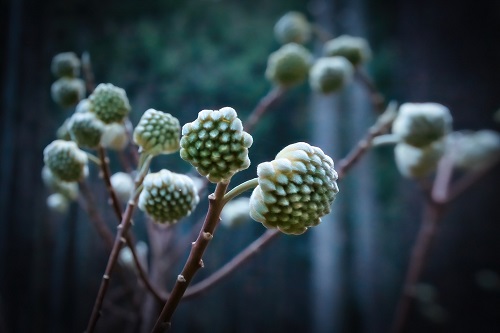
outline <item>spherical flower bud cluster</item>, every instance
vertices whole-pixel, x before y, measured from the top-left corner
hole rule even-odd
[[[318,59],[310,70],[310,84],[313,90],[317,91],[324,94],[335,92],[343,88],[352,78],[354,70],[352,65],[346,58],[338,56],[328,57]]]
[[[111,84],[100,83],[96,88],[92,94],[90,95],[88,99],[90,103],[89,111],[95,113],[98,118],[107,124],[115,122],[121,122],[129,113],[131,108],[128,99],[124,90]]]
[[[475,132],[457,132],[450,134],[448,144],[451,151],[450,155],[454,162],[455,166],[467,170],[478,170],[500,157],[500,133],[490,130],[480,130]]]
[[[311,36],[311,27],[306,17],[302,13],[296,12],[288,12],[278,20],[274,27],[274,33],[277,40],[283,44],[294,42],[294,43],[303,44],[309,40]]]
[[[347,35],[342,35],[325,43],[323,52],[327,56],[342,56],[351,62],[353,66],[357,66],[362,64],[371,58],[371,51],[369,45],[365,39],[360,37],[355,37]]]
[[[286,147],[279,152],[274,161],[261,163],[257,168],[258,180],[259,185],[254,189],[250,199],[250,216],[255,220],[262,223],[266,228],[276,228],[285,234],[302,234],[310,227],[320,224],[321,217],[330,212],[330,207],[339,190],[336,182],[338,178],[332,159],[319,148],[311,146],[303,141]]]
[[[44,184],[52,191],[60,194],[71,200],[76,200],[78,196],[78,184],[75,182],[69,182],[63,181],[54,176],[53,174],[47,166],[44,166],[42,170],[42,179]]]
[[[308,75],[310,66],[312,62],[312,57],[309,51],[301,45],[294,43],[290,43],[283,46],[278,50],[274,52],[269,56],[266,72],[266,77],[273,82],[281,86],[287,87],[295,85],[300,83],[306,79]]]
[[[54,76],[59,78],[63,77],[67,77],[72,78],[77,77],[80,73],[80,69],[81,65],[80,60],[75,53],[71,52],[63,52],[65,53],[60,53],[55,56],[52,60],[51,66],[51,70]]]
[[[125,125],[118,123],[112,123],[105,126],[104,134],[101,137],[101,145],[105,148],[112,149],[118,151],[124,150],[129,142],[129,138],[127,132],[127,128]]]
[[[61,180],[69,182],[79,181],[88,175],[88,171],[87,163],[88,159],[86,153],[79,149],[75,142],[59,140],[55,140],[44,149],[44,159],[45,165],[49,168],[53,175]]]
[[[243,224],[248,220],[249,212],[249,207],[250,199],[247,197],[241,197],[236,199],[229,201],[224,207],[221,214],[221,224],[229,228],[236,227]]]
[[[180,125],[178,119],[167,113],[166,113],[152,109],[148,109],[143,115],[140,120],[134,131],[134,141],[141,147],[142,151],[146,152],[152,155],[165,154],[169,154],[179,150]]]
[[[164,169],[158,172],[148,174],[145,178],[143,184],[143,190],[140,195],[139,200],[138,207],[159,223],[174,223],[184,217],[188,216],[194,209],[199,201],[196,189],[191,179],[187,176],[171,172]]]
[[[405,143],[398,143],[395,147],[395,159],[398,169],[403,176],[409,178],[421,178],[426,176],[433,172],[436,168],[438,163],[444,152],[444,146],[442,141],[437,141],[421,149]]]
[[[393,134],[399,136],[403,142],[416,147],[424,147],[434,142],[443,138],[451,130],[452,118],[448,108],[440,104],[434,103],[405,103],[400,106],[398,115],[393,124],[392,130]]]
[[[51,95],[54,102],[64,108],[69,107],[76,105],[79,101],[85,97],[85,91],[86,91],[84,82],[81,79],[75,78],[62,77],[53,83],[51,87]]]
[[[87,112],[82,113],[74,113],[70,120],[68,124],[68,129],[72,139],[74,141],[81,147],[92,148],[96,148],[99,144],[103,133],[105,129],[104,123],[98,119],[93,113]]]
[[[127,173],[123,172],[117,172],[110,177],[110,181],[113,188],[117,196],[121,202],[127,202],[131,194],[135,187],[134,181],[132,178],[132,176]]]
[[[219,110],[204,110],[198,113],[198,117],[195,121],[184,125],[182,129],[182,137],[180,143],[181,148],[180,153],[180,157],[192,164],[202,176],[206,176],[209,181],[213,183],[222,182],[228,182],[231,177],[237,172],[248,168],[250,164],[248,156],[248,148],[252,145],[253,141],[252,136],[243,130],[243,126],[234,109],[229,107],[225,107]]]

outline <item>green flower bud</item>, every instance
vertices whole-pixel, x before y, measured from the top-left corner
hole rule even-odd
[[[134,179],[133,181],[132,176],[127,173],[121,172],[117,172],[110,177],[110,181],[113,188],[116,194],[120,201],[124,202],[124,203],[128,201],[135,186]]]
[[[468,170],[477,170],[486,166],[500,156],[500,134],[491,130],[480,130],[476,132],[457,132],[450,134],[448,143],[451,149],[451,153],[450,154],[456,167]]]
[[[76,142],[80,147],[92,148],[96,148],[99,144],[103,133],[105,129],[104,123],[98,119],[93,113],[87,112],[82,113],[74,113],[69,122],[68,127],[72,140]]]
[[[258,180],[259,185],[254,189],[250,199],[250,216],[255,220],[262,223],[266,228],[276,228],[285,234],[303,234],[309,227],[317,225],[321,222],[320,218],[330,212],[330,207],[339,190],[336,182],[338,178],[332,159],[319,148],[301,142],[287,146],[281,150],[273,161],[261,163],[257,168]]]
[[[123,124],[117,123],[112,123],[107,125],[106,125],[102,136],[101,137],[101,145],[105,148],[112,149],[118,151],[124,150],[126,146],[127,146],[129,142],[129,138],[127,132],[127,128]]]
[[[138,207],[152,218],[159,223],[167,223],[172,224],[184,217],[189,216],[196,206],[199,200],[195,186],[191,179],[187,176],[171,172],[164,169],[158,172],[148,174],[145,178],[143,184],[143,190],[140,195],[139,200]]]
[[[85,85],[83,80],[75,78],[69,78],[63,77],[54,82],[51,87],[51,95],[54,102],[64,108],[70,107],[76,105],[79,101],[85,97]]]
[[[300,44],[303,44],[310,40],[311,34],[311,27],[306,17],[302,13],[296,12],[288,12],[278,20],[274,27],[274,33],[276,38],[280,43],[284,44],[292,42]]]
[[[444,152],[444,146],[442,141],[436,141],[428,146],[419,148],[405,143],[400,143],[395,146],[395,159],[398,169],[403,176],[409,178],[423,178],[436,170],[438,163]]]
[[[69,202],[67,198],[63,195],[58,193],[54,193],[47,198],[47,205],[49,209],[58,213],[63,214],[67,212],[69,206]]]
[[[59,140],[55,140],[44,149],[44,162],[53,174],[56,177],[64,181],[71,182],[79,181],[88,175],[88,171],[87,163],[88,159],[86,153],[79,149],[75,142]]]
[[[78,188],[78,184],[75,182],[66,182],[61,180],[54,176],[48,167],[44,166],[42,170],[42,179],[44,183],[49,189],[66,197],[71,200],[76,200],[79,192]]]
[[[350,62],[346,58],[334,56],[336,57],[331,57],[321,58],[317,60],[311,69],[310,74],[310,84],[312,89],[324,94],[335,92],[343,88],[352,78],[354,70]]]
[[[180,143],[181,148],[180,153],[181,158],[192,164],[202,176],[206,176],[209,181],[213,183],[222,182],[228,182],[231,177],[237,172],[248,168],[250,164],[248,156],[248,148],[253,144],[253,139],[251,135],[244,131],[242,123],[234,109],[229,107],[225,107],[219,110],[204,110],[198,113],[198,117],[195,121],[184,125],[182,129],[182,137]]]
[[[169,154],[179,150],[180,125],[178,119],[167,113],[149,108],[143,115],[140,120],[134,131],[134,142],[140,146],[143,151],[152,155],[165,154]]]
[[[329,57],[334,56],[343,56],[351,62],[353,66],[357,66],[362,64],[371,58],[371,51],[368,42],[364,38],[358,37],[354,37],[347,35],[342,35],[325,43],[323,52],[325,56]]]
[[[64,77],[73,78],[79,76],[81,64],[79,59],[75,53],[71,52],[58,53],[52,60],[51,67],[52,74],[59,78]]]
[[[427,146],[433,142],[439,140],[449,133],[451,129],[452,119],[449,109],[440,104],[434,103],[406,103],[401,105],[397,116],[393,124],[392,130],[393,134],[397,135],[401,138],[403,142],[416,147],[422,147]]]
[[[107,124],[115,122],[122,122],[129,113],[131,109],[129,103],[126,93],[123,89],[108,83],[108,84],[101,83],[96,88],[92,94],[90,95],[88,99],[90,103],[89,111],[95,113],[98,118]]]
[[[236,227],[241,225],[245,223],[249,219],[250,199],[247,197],[239,197],[241,198],[234,199],[228,202],[224,207],[221,213],[221,224],[228,228]]]
[[[307,78],[311,62],[312,62],[312,57],[309,51],[301,45],[294,43],[290,43],[283,46],[278,50],[274,52],[269,56],[266,72],[266,77],[271,81],[281,86],[287,87],[299,84]]]

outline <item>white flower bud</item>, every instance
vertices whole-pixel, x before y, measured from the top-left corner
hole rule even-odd
[[[419,148],[405,143],[398,143],[395,147],[395,159],[398,169],[403,176],[409,178],[421,178],[428,175],[436,170],[438,163],[444,152],[444,145],[442,141],[436,141],[428,146]]]
[[[292,11],[287,13],[278,20],[274,27],[274,33],[276,38],[280,43],[284,44],[294,42],[294,43],[303,44],[309,40],[311,36],[311,27],[306,17],[301,13]]]
[[[105,148],[112,149],[118,151],[125,149],[129,142],[129,138],[127,132],[127,128],[123,124],[117,123],[112,123],[105,126],[103,134],[101,137],[101,145]]]
[[[347,35],[342,35],[325,43],[324,48],[324,53],[327,57],[338,56],[342,56],[351,62],[353,66],[357,66],[365,62],[371,58],[371,51],[367,41],[363,38],[359,37],[354,37]]]
[[[350,62],[346,58],[337,56],[333,57],[327,57],[318,59],[310,70],[310,84],[313,90],[317,91],[324,94],[335,92],[343,88],[346,84],[350,82],[353,76],[354,70]]]
[[[51,210],[61,214],[63,214],[67,212],[69,206],[69,202],[67,198],[63,195],[59,193],[54,193],[47,198],[47,207]]]
[[[135,187],[134,181],[131,175],[127,173],[121,172],[117,172],[110,177],[111,184],[116,194],[121,202],[127,202],[131,195],[131,194]]]
[[[79,192],[78,188],[78,184],[75,182],[66,182],[61,180],[54,176],[48,167],[44,166],[42,170],[42,179],[45,185],[51,190],[55,192],[63,195],[71,200],[76,200]]]
[[[235,227],[239,226],[243,224],[249,219],[250,201],[249,197],[239,197],[241,198],[234,199],[228,202],[223,209],[221,215],[221,224],[229,228]]]
[[[456,166],[466,170],[478,170],[492,162],[497,158],[500,157],[500,134],[491,130],[480,130],[476,132],[457,132],[450,134],[448,143],[451,150],[451,156]]]
[[[283,46],[278,50],[272,53],[269,57],[265,76],[271,81],[281,86],[286,87],[292,86],[300,83],[307,78],[310,66],[312,62],[312,57],[309,51],[301,45],[294,43],[290,43]]]

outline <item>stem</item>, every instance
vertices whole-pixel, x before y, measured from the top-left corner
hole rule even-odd
[[[105,271],[103,275],[100,287],[92,312],[86,332],[88,333],[92,333],[94,330],[100,315],[103,301],[108,288],[112,271],[116,263],[122,246],[126,241],[125,237],[131,225],[131,219],[140,194],[136,191],[133,197],[129,201],[120,223],[118,229]],[[152,158],[151,156],[147,156],[141,169],[141,171],[136,178],[135,187],[138,188],[142,183],[148,171],[148,168]]]
[[[401,141],[399,137],[395,135],[391,134],[383,134],[385,135],[381,135],[374,137],[371,146],[373,147],[377,147],[387,145],[394,145],[400,142]]]
[[[89,160],[94,163],[98,166],[100,166],[101,163],[100,159],[96,156],[88,152],[86,152],[86,154]]]
[[[369,76],[361,67],[357,67],[355,74],[355,76],[367,89],[369,91],[372,104],[377,113],[382,113],[384,109],[384,103],[385,103],[383,95],[379,93],[379,92],[373,80]]]
[[[272,103],[273,103],[277,100],[286,92],[286,88],[278,86],[269,91],[269,93],[262,98],[247,119],[244,124],[244,128],[246,132],[251,133],[261,118],[268,110]]]
[[[170,296],[167,301],[152,331],[155,333],[163,332],[170,327],[170,321],[173,314],[184,294],[187,288],[195,274],[203,265],[202,257],[212,237],[220,219],[220,214],[223,207],[223,198],[229,183],[218,183],[214,193],[209,196],[209,208],[202,228],[196,241],[193,243],[192,248],[186,263],[181,273],[178,277]]]
[[[223,201],[223,205],[227,204],[228,202],[237,196],[248,190],[253,189],[257,186],[258,186],[258,178],[254,178],[254,179],[249,180],[237,186],[224,195]]]

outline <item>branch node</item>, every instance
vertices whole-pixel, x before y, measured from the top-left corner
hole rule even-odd
[[[205,240],[210,241],[213,237],[213,235],[209,232],[203,232],[202,235]]]
[[[109,280],[110,279],[109,275],[104,274],[103,277],[104,280]]]
[[[199,264],[200,268],[204,268],[204,263],[202,259],[200,259]]]
[[[177,278],[177,280],[178,282],[185,283],[186,281],[185,277],[183,275],[179,274]]]

